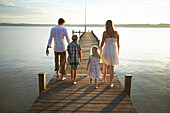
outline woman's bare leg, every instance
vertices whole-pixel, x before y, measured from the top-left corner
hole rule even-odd
[[[103,63],[103,76],[104,78],[103,77],[105,83],[106,80],[105,79],[106,78],[106,74],[107,64]]]
[[[92,84],[92,77],[90,77],[90,84]]]
[[[110,79],[109,86],[110,88],[112,83],[114,72],[114,66],[110,65]]]

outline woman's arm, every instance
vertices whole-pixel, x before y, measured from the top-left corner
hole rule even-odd
[[[101,51],[101,50],[104,44],[105,39],[104,34],[106,32],[103,32],[102,43],[101,41],[100,49],[100,53]]]
[[[90,62],[90,56],[88,61],[86,70],[88,70],[88,69]]]
[[[119,55],[119,45],[120,47],[119,42],[119,34],[117,34],[117,41],[118,53]]]

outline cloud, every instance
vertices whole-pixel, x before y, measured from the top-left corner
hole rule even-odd
[[[9,6],[15,6],[14,3],[10,2],[5,2],[1,4]]]
[[[3,23],[9,23],[7,22],[12,23],[56,23],[56,18],[59,18],[57,17],[55,16],[57,15],[61,15],[58,12],[58,10],[54,9],[47,10],[39,8],[33,8],[20,6],[16,6],[7,4],[0,4],[0,19],[1,17],[0,22]]]
[[[9,4],[0,4],[0,14],[2,15],[17,16],[31,15],[44,14],[45,11],[42,9],[32,8],[26,7],[16,6]]]
[[[44,4],[48,3],[46,4],[60,5],[62,6],[65,5],[60,2],[63,0],[1,0],[0,2],[3,3],[11,3],[15,2],[20,3],[18,2],[29,3],[46,3]]]
[[[84,16],[85,9],[85,5],[83,1],[71,0],[17,0],[0,0],[0,18],[1,18],[0,22],[22,22],[29,23],[27,22],[34,23],[56,23],[57,19],[61,17],[65,19],[67,23],[84,23],[85,15]],[[105,0],[107,1],[99,0],[95,0],[91,1],[87,0],[87,23],[104,23],[107,19],[111,19],[116,23],[158,23],[169,22],[170,18],[168,11],[169,11],[170,1],[166,0],[130,0],[126,1],[122,0]]]

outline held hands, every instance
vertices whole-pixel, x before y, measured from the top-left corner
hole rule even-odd
[[[87,72],[88,68],[88,66],[86,69]]]
[[[99,50],[100,54],[101,52],[101,47]]]

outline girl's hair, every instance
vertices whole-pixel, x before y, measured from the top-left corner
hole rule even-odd
[[[106,31],[109,35],[109,36],[114,37],[115,33],[117,33],[114,29],[113,25],[111,20],[107,20],[105,25]]]
[[[98,47],[94,45],[93,47],[92,45],[91,51],[91,55],[95,56],[96,57],[100,57],[100,53]]]

